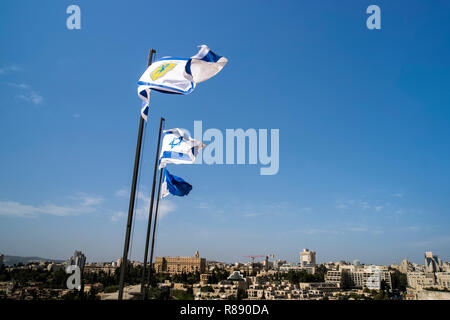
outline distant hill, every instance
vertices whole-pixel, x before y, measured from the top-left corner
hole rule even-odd
[[[14,256],[4,255],[4,264],[8,266],[12,266],[15,264],[23,263],[25,265],[32,262],[44,262],[48,261],[49,262],[60,263],[64,261],[65,260],[59,260],[49,259],[38,257],[28,257]]]

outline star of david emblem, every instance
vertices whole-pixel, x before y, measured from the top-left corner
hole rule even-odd
[[[183,139],[182,137],[177,137],[179,138],[174,138],[171,143],[168,144],[172,147],[171,148],[172,150],[175,146],[180,145]]]

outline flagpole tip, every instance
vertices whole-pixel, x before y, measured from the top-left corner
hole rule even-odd
[[[148,61],[148,66],[150,66],[151,65],[153,60],[153,56],[156,52],[156,49],[155,51],[152,47],[149,52]]]

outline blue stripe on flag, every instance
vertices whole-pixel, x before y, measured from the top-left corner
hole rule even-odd
[[[187,94],[193,91],[194,87],[192,82],[191,81],[191,86],[188,90],[184,91],[179,89],[172,88],[168,86],[160,85],[146,82],[142,81],[138,81],[138,85],[147,85],[153,87],[159,87],[169,89],[175,91],[176,93]],[[155,89],[156,90],[161,92],[168,93],[167,91]],[[142,94],[142,91],[139,93]]]
[[[161,159],[167,158],[172,159],[183,160],[188,161],[192,161],[190,157],[186,154],[177,152],[168,151],[164,151],[162,156]]]
[[[209,51],[201,60],[208,62],[217,62],[222,56],[217,55],[213,52],[210,49]]]
[[[141,110],[141,115],[143,119],[147,121],[149,109],[149,106],[146,104],[144,104]]]
[[[192,76],[191,69],[191,63],[192,59],[188,59],[190,60],[186,63],[185,70],[186,73]]]
[[[187,58],[171,57],[164,57],[160,59],[156,62],[160,61],[169,60],[180,60],[185,61],[190,59],[191,58]]]

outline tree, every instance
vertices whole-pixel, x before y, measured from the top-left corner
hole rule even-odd
[[[388,291],[389,287],[384,279],[382,281],[381,279],[380,288],[383,292],[383,293],[387,293],[385,292]]]
[[[110,285],[112,286],[108,286],[104,288],[104,292],[106,293],[110,293],[118,291],[119,287],[119,285]]]
[[[193,300],[194,298],[192,290],[192,288],[188,288],[188,290],[172,290],[172,296],[179,300]]]
[[[317,282],[324,282],[325,280],[325,276],[327,272],[327,269],[325,265],[321,264],[315,268],[315,272],[314,275],[316,279]]]
[[[220,268],[215,267],[212,272],[208,280],[208,284],[216,284],[223,280],[227,279],[229,277],[230,273],[227,271],[223,269],[218,269]]]
[[[147,297],[150,299],[161,299],[161,290],[155,287],[150,287],[147,292]]]
[[[212,286],[203,286],[205,287],[201,287],[201,292],[214,292],[214,290]]]
[[[408,285],[407,279],[407,275],[403,273],[398,270],[395,270],[391,277],[392,281],[392,289],[394,290],[398,290],[401,292],[406,292],[406,289]]]
[[[375,299],[373,300],[384,300],[386,299],[386,295],[384,291],[383,290],[379,290],[375,295],[373,298]]]
[[[248,294],[247,294],[246,290],[242,289],[243,288],[238,288],[237,295],[237,300],[241,300],[247,298],[248,298]]]
[[[97,297],[97,293],[98,293],[96,289],[92,288],[91,289],[86,297],[87,300],[99,300],[99,297]]]

